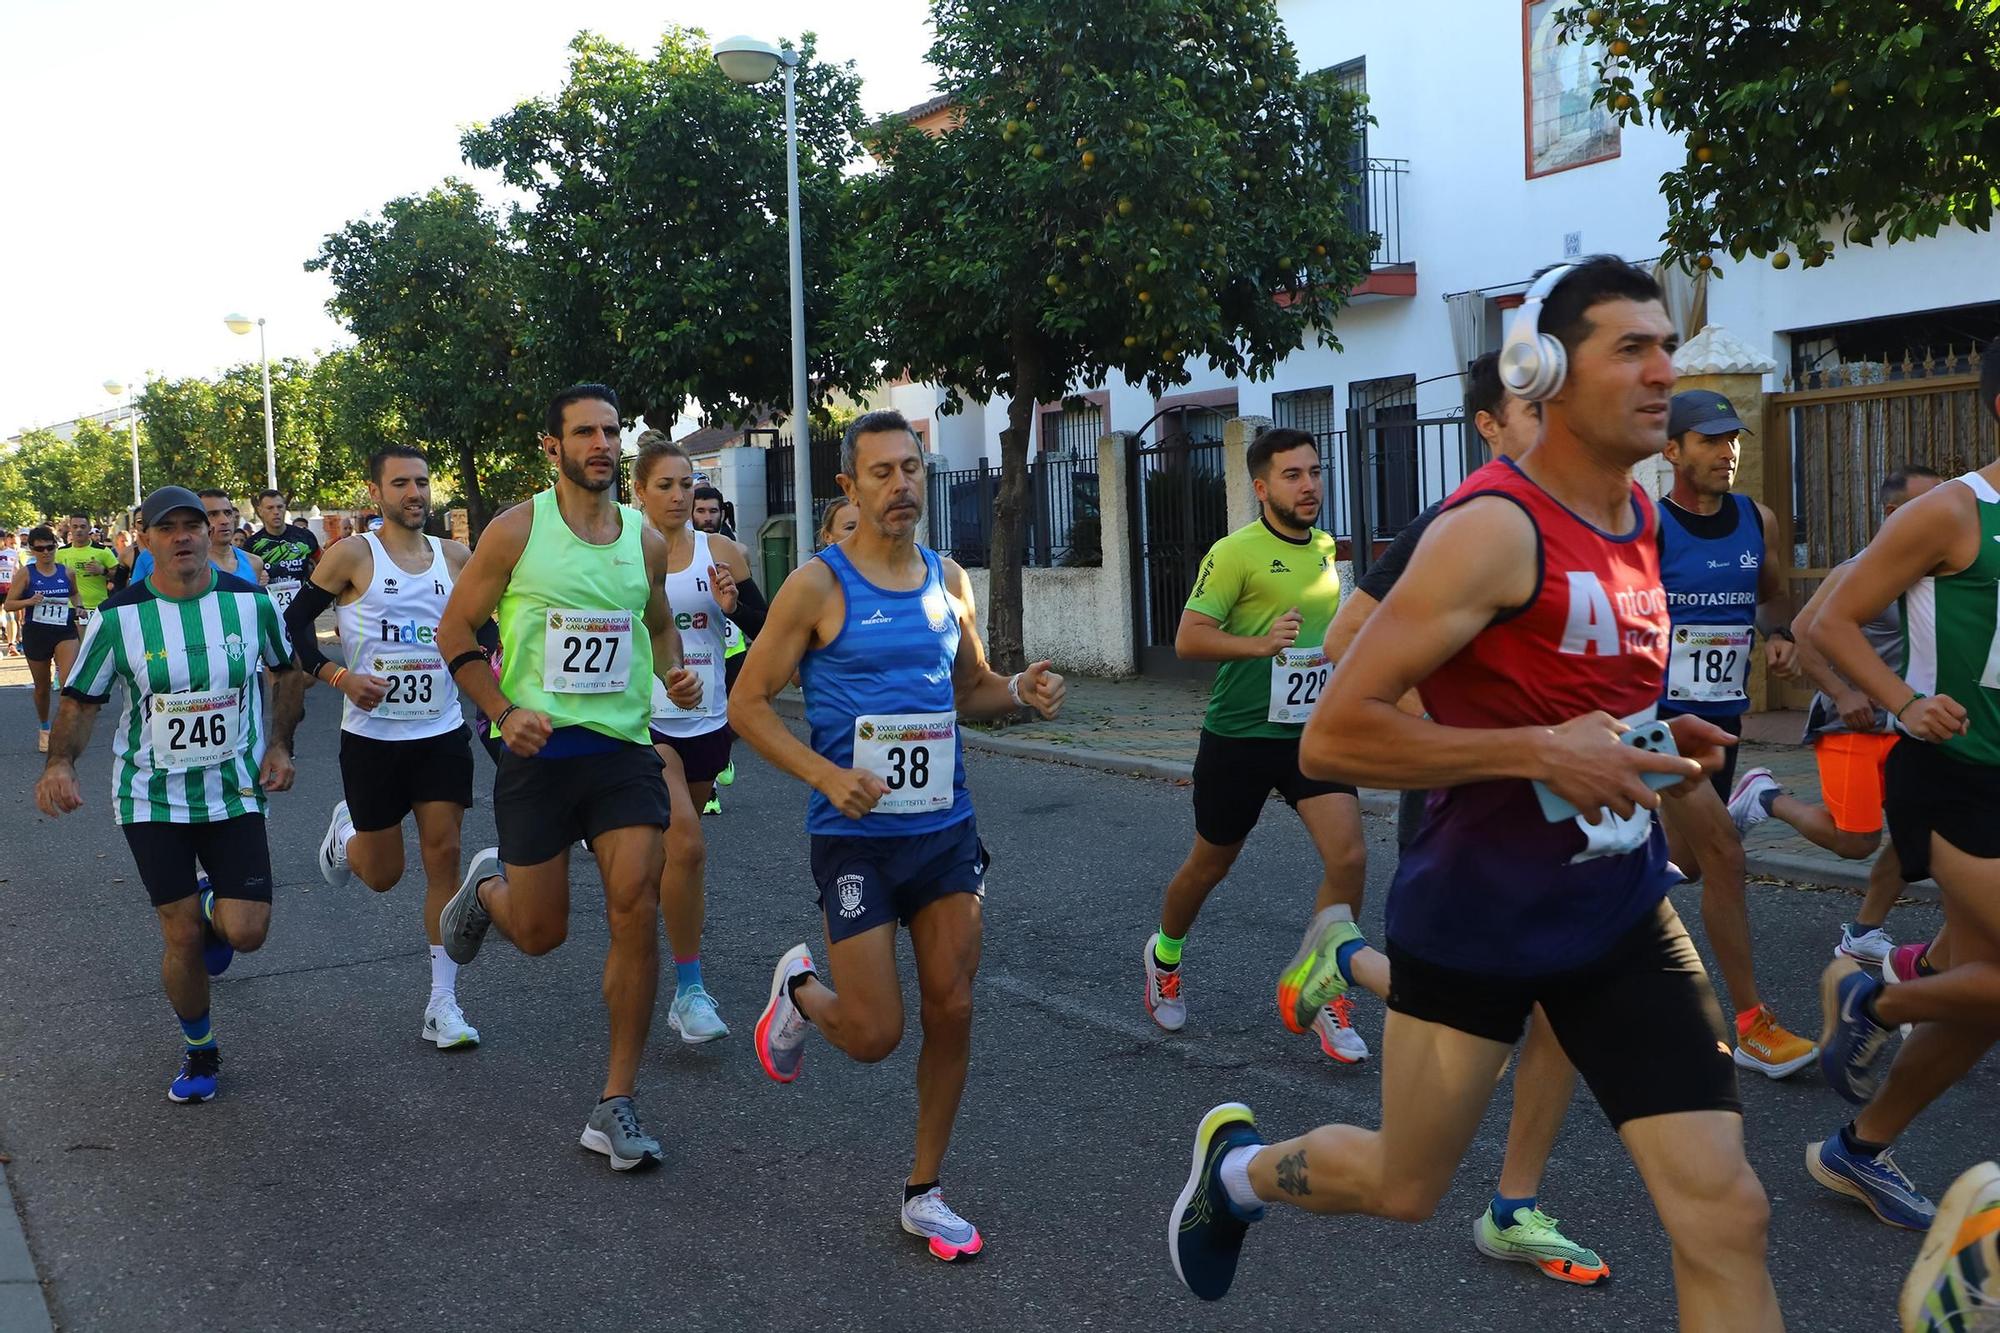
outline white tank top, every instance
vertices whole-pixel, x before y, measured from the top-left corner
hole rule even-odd
[[[663,735],[683,738],[707,734],[726,724],[727,705],[723,669],[725,616],[711,589],[708,569],[717,562],[710,553],[709,534],[690,528],[694,541],[691,559],[683,571],[666,575],[664,592],[680,635],[684,666],[703,677],[703,699],[698,709],[691,712],[675,708],[656,678],[653,685],[652,729]]]
[[[453,582],[439,539],[426,536],[432,557],[428,570],[414,576],[395,563],[373,532],[358,535],[369,547],[373,570],[366,590],[353,602],[336,607],[337,625],[349,668],[385,678],[390,690],[373,712],[361,710],[350,700],[345,703],[342,728],[357,735],[389,741],[417,740],[446,734],[464,725],[458,694],[438,650],[437,631]]]

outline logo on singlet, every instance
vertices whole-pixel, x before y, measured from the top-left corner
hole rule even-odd
[[[892,617],[887,616],[878,608],[871,616],[859,622],[864,625],[879,625],[891,623]]]
[[[1572,570],[1567,573],[1569,601],[1564,633],[1559,650],[1567,655],[1614,657],[1623,651],[1648,652],[1658,646],[1659,632],[1648,626],[1621,625],[1599,576],[1589,570]],[[1661,589],[1621,589],[1617,595],[1617,611],[1632,619],[1659,615],[1665,611],[1665,595]]]

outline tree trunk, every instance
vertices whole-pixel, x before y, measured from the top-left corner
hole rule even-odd
[[[461,440],[456,447],[459,490],[467,512],[469,544],[475,544],[489,519],[486,502],[480,487],[474,446],[469,442]]]
[[[1001,466],[989,556],[990,575],[987,650],[994,669],[1007,675],[1026,667],[1022,565],[1028,501],[1027,457],[1034,417],[1042,389],[1043,367],[1040,349],[1032,330],[1016,329],[1015,362],[1007,428],[1001,433]]]

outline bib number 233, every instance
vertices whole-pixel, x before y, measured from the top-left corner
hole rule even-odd
[[[630,611],[565,610],[552,609],[546,613],[543,686],[551,694],[623,693],[630,681],[634,617]]]
[[[874,813],[900,814],[944,810],[952,806],[956,752],[955,713],[937,714],[866,715],[856,719],[853,752],[853,766],[877,774],[890,788],[874,808]]]

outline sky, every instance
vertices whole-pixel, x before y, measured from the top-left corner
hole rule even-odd
[[[585,28],[649,53],[667,26],[700,27],[716,39],[742,32],[774,41],[815,30],[823,57],[856,63],[867,114],[897,112],[931,95],[925,0],[569,0],[556,4],[501,0],[186,0],[172,4],[73,0],[0,0],[0,347],[0,437],[115,406],[104,380],[204,374],[257,357],[256,334],[234,336],[222,321],[232,311],[266,319],[271,357],[307,356],[349,340],[324,307],[330,284],[302,268],[329,231],[452,174],[492,187],[458,157],[460,130],[562,86],[570,37]]]

